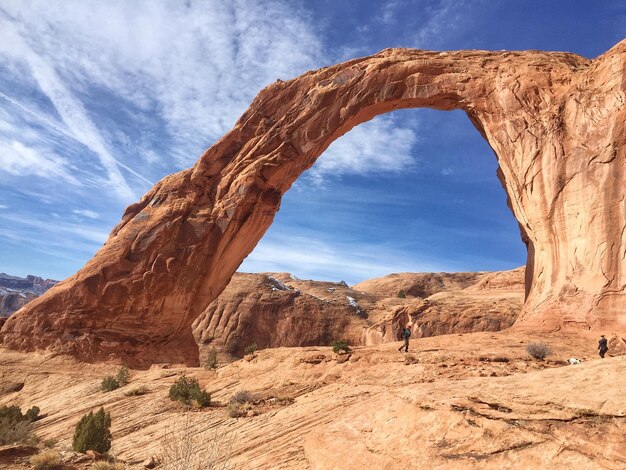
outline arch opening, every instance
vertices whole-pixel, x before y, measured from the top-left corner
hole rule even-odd
[[[498,166],[492,150],[462,111],[440,111],[425,109],[405,109],[379,116],[356,127],[335,141],[283,196],[280,208],[266,234],[238,270],[244,272],[289,272],[300,278],[333,281],[344,280],[350,285],[395,272],[441,272],[496,271],[516,268],[526,263],[526,248],[520,241],[519,227],[506,203],[506,194],[496,175]]]

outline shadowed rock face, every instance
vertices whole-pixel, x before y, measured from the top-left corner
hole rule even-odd
[[[278,81],[261,91],[233,129],[202,155],[194,167],[162,179],[137,203],[130,206],[104,246],[83,269],[19,311],[1,329],[4,345],[18,349],[51,348],[89,360],[114,357],[137,364],[163,360],[196,363],[198,354],[191,333],[191,323],[223,289],[242,260],[249,254],[271,223],[284,193],[332,142],[358,124],[395,109],[427,107],[442,110],[463,109],[494,150],[500,167],[498,173],[528,249],[525,309],[518,321],[520,327],[550,329],[572,326],[582,328],[624,328],[626,245],[626,212],[624,171],[626,130],[625,81],[626,40],[593,61],[572,54],[535,51],[513,52],[464,51],[438,52],[391,48],[378,54],[307,73],[289,82]]]

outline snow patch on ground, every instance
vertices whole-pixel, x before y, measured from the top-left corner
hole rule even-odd
[[[346,297],[348,301],[348,305],[355,308],[355,313],[358,315],[364,314],[360,307],[357,301],[353,297],[347,296]]]
[[[272,283],[272,290],[275,291],[290,291],[291,289],[286,285],[272,276],[267,276],[269,281]]]

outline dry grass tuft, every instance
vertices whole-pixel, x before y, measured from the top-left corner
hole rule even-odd
[[[35,455],[31,457],[30,462],[34,470],[50,470],[57,469],[61,468],[63,464],[61,456],[59,452],[55,450],[50,449],[46,449]]]
[[[200,437],[198,431],[195,427],[190,415],[186,414],[168,430],[162,440],[159,459],[161,463],[159,470],[229,470],[233,468],[229,461],[232,449],[232,440],[229,434],[213,429],[209,435]]]

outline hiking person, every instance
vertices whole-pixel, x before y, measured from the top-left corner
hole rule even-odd
[[[604,335],[601,335],[599,342],[598,348],[600,357],[603,358],[608,350],[608,342]]]
[[[410,325],[407,325],[403,330],[401,334],[401,336],[404,340],[404,342],[402,346],[397,350],[401,352],[404,347],[406,353],[408,352],[409,344],[409,339],[411,335],[411,332]]]

